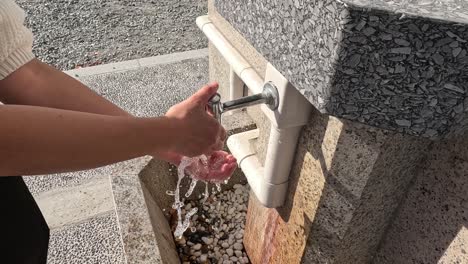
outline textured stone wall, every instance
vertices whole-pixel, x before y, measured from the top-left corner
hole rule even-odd
[[[216,0],[216,8],[262,55],[288,78],[295,86],[321,112],[382,128],[432,138],[447,136],[462,131],[467,127],[465,115],[468,105],[465,101],[468,90],[468,25],[453,22],[436,20],[427,17],[403,15],[395,12],[407,11],[412,14],[426,14],[432,7],[423,3],[394,6],[382,4],[380,11],[366,6],[376,7],[381,2],[349,1],[341,2],[333,0],[289,1],[258,1],[244,0],[238,1]],[[468,22],[467,2],[448,1],[445,5],[433,6],[435,17]]]
[[[399,209],[376,257],[374,263],[384,264],[397,263],[468,263],[468,151],[468,134],[457,139],[436,143],[430,152],[426,161],[422,166],[423,170],[418,173],[412,186],[408,192],[406,199]]]

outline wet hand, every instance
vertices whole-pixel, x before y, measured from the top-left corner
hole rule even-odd
[[[230,178],[232,174],[237,167],[237,162],[235,158],[230,154],[224,151],[215,151],[207,159],[206,163],[200,160],[196,163],[191,164],[186,168],[186,172],[196,179],[199,180],[214,182],[222,182]]]
[[[209,100],[216,92],[218,88],[218,84],[214,82],[203,87],[188,99],[170,108],[165,116],[169,120],[173,139],[167,151],[190,157],[197,156],[203,154],[209,155],[213,152],[223,148],[226,137],[226,133],[224,129],[213,116],[206,111],[206,107]]]

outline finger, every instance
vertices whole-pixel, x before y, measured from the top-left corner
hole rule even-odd
[[[210,116],[214,117],[214,114],[211,107],[208,105],[206,105],[205,110]]]
[[[192,95],[191,99],[195,100],[204,104],[205,105],[213,95],[215,95],[218,89],[218,84],[217,82],[213,82],[204,86],[193,95]]]
[[[224,141],[221,141],[219,138],[213,148],[213,151],[220,150],[222,150],[224,147]]]
[[[227,138],[227,133],[226,131],[222,126],[219,133],[220,133],[220,136],[219,137],[221,141],[225,142]]]

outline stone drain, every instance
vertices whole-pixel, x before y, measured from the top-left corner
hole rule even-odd
[[[191,197],[184,201],[186,207],[181,210],[183,215],[188,211],[194,207],[198,207],[198,212],[191,217],[191,222],[190,227],[184,234],[181,239],[175,240],[177,249],[181,262],[185,264],[192,263],[218,263],[222,264],[235,263],[250,263],[243,246],[243,238],[247,207],[249,196],[249,189],[248,185],[235,184],[232,189],[219,192],[210,195],[207,200],[203,203],[204,197],[200,194],[197,199]],[[177,223],[177,212],[173,209],[164,209],[165,213],[168,218],[172,231],[175,230]]]

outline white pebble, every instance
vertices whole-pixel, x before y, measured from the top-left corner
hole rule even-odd
[[[243,245],[240,243],[236,243],[233,245],[234,249],[238,250],[242,250],[243,249]]]
[[[226,242],[223,242],[221,246],[224,248],[228,248],[229,246],[230,245]]]
[[[209,245],[213,243],[213,238],[203,237],[202,236],[202,241],[207,245]]]
[[[207,256],[208,255],[204,254],[200,256],[200,261],[202,262],[206,262],[207,260]]]
[[[238,258],[234,256],[233,256],[229,259],[235,263],[238,261]]]
[[[234,252],[233,253],[233,249],[229,248],[225,250],[227,251],[225,252],[229,255],[227,256],[232,256]]]
[[[242,251],[238,250],[237,250],[234,252],[237,257],[240,258],[242,257]]]
[[[245,263],[249,263],[249,261],[248,257],[243,257],[244,264]]]
[[[236,232],[235,237],[237,239],[242,239],[243,238],[243,234],[239,232]]]
[[[244,187],[240,184],[234,184],[233,188],[236,189],[242,188]]]
[[[186,244],[186,240],[185,237],[180,238],[182,239],[177,240],[177,243],[181,245],[182,245]]]
[[[229,260],[229,256],[226,254],[224,254],[223,257],[224,260]]]
[[[228,214],[232,214],[236,208],[234,207],[232,207],[228,209]]]
[[[194,245],[192,248],[195,250],[200,250],[202,246],[202,245],[198,243],[199,244]]]
[[[202,253],[199,251],[197,251],[193,253],[194,257],[195,255],[196,257],[201,256]]]

